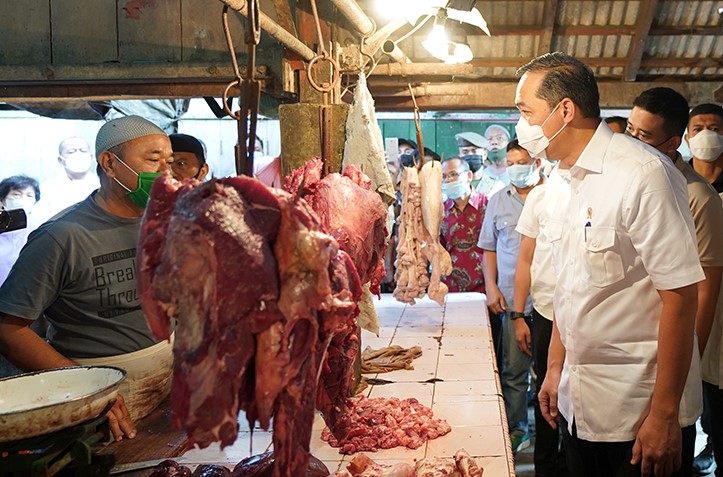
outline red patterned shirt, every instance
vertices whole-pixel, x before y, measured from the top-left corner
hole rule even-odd
[[[461,211],[455,206],[454,201],[450,199],[445,202],[445,214],[441,226],[441,243],[450,254],[453,267],[453,273],[443,279],[444,283],[448,285],[450,292],[485,292],[482,264],[483,249],[478,247],[477,243],[480,233],[488,201],[483,194],[473,190],[468,202]]]

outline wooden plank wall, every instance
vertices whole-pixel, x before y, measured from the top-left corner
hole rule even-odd
[[[39,63],[47,63],[51,61],[50,15],[49,0],[27,0],[22,2],[4,2],[0,16],[0,64],[17,65],[31,65]]]
[[[0,66],[41,65],[51,66],[114,63],[170,64],[184,62],[198,63],[227,61],[229,57],[221,21],[222,2],[215,0],[27,0],[20,2],[3,1],[0,13]],[[243,17],[231,10],[229,17],[237,53],[246,50],[243,41]],[[262,10],[274,9],[271,0],[264,0]]]

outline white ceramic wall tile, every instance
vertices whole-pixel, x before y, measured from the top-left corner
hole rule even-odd
[[[435,416],[446,419],[453,428],[453,433],[460,427],[493,426],[499,424],[501,417],[498,400],[483,401],[475,400],[471,397],[463,402],[436,402],[432,408]]]
[[[340,470],[341,462],[342,461],[336,460],[330,460],[328,461],[322,461],[326,466],[331,475],[332,474],[334,473],[338,470]]]
[[[431,337],[420,337],[398,336],[395,335],[391,343],[393,345],[398,345],[403,347],[408,348],[418,345],[424,350],[428,349],[435,350],[439,350],[439,340]]]
[[[415,366],[418,364],[426,364],[431,363],[436,365],[438,361],[439,355],[439,348],[435,349],[422,349],[422,355],[412,361],[412,365]]]
[[[434,384],[420,383],[393,383],[395,384],[378,385],[374,386],[369,396],[371,398],[376,398],[381,397],[388,398],[395,397],[400,399],[415,398],[422,404],[428,407],[432,407],[432,402],[434,390]]]
[[[395,338],[405,337],[422,338],[432,337],[434,336],[441,337],[442,333],[442,326],[432,326],[426,325],[424,326],[418,326],[398,327],[394,335]]]
[[[427,456],[434,457],[451,457],[460,449],[464,448],[470,455],[477,456],[506,456],[505,443],[501,426],[497,425],[496,426],[460,427],[456,427],[448,434],[438,439],[432,440],[428,442]]]
[[[339,453],[339,449],[332,447],[326,442],[321,439],[320,433],[314,432],[312,435],[310,445],[310,453],[322,461],[340,461],[343,455]]]
[[[467,397],[483,395],[497,395],[498,391],[496,381],[490,377],[490,379],[469,381],[459,381],[439,382],[435,383],[435,399],[451,396],[462,396]]]
[[[472,293],[451,293],[447,295],[446,302],[446,307],[449,308],[461,303],[473,303],[477,306],[482,308],[486,308],[486,297],[484,294]]]
[[[510,466],[508,460],[505,456],[497,456],[493,457],[476,457],[477,462],[484,470],[484,477],[508,477],[514,473],[514,469],[510,470]]]
[[[459,325],[445,324],[443,334],[446,337],[458,337],[481,338],[487,338],[488,334],[487,330],[481,326]]]
[[[382,338],[372,337],[366,338],[362,337],[361,342],[362,349],[364,349],[368,346],[374,349],[379,349],[384,348],[390,345],[391,340],[391,336]]]
[[[252,438],[250,433],[240,433],[238,438],[234,444],[221,450],[219,444],[215,443],[204,449],[193,448],[183,454],[183,459],[188,462],[201,463],[235,464],[249,456],[264,453],[270,447],[272,439],[271,433],[265,432],[254,432]]]
[[[391,338],[394,334],[396,330],[396,326],[380,326],[379,330],[379,334],[378,338]]]
[[[399,323],[399,327],[414,326],[441,326],[443,321],[442,313],[437,309],[429,307],[425,308],[418,308],[411,306],[406,308]]]
[[[465,396],[457,395],[445,396],[435,395],[433,403],[435,405],[440,403],[445,404],[452,403],[456,403],[472,401],[493,402],[497,405],[498,399],[501,398],[501,394],[481,394],[477,395],[471,395]]]
[[[444,344],[439,353],[438,364],[478,364],[487,363],[491,364],[493,358],[489,349],[480,348],[466,349],[447,348]]]
[[[446,381],[464,381],[488,379],[494,375],[495,371],[492,363],[470,364],[460,364],[454,363],[452,364],[439,364],[437,367],[437,373],[436,378]]]
[[[443,349],[491,349],[491,346],[489,338],[483,337],[458,337],[443,335],[441,340]]]

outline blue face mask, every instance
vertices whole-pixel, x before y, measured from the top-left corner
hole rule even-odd
[[[465,196],[470,190],[469,186],[464,180],[459,179],[455,181],[442,183],[442,192],[450,199],[459,199]]]
[[[531,164],[527,165],[512,165],[507,167],[507,172],[511,183],[516,187],[522,189],[534,186],[538,183],[540,178],[538,170]]]

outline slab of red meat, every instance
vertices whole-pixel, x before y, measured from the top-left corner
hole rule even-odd
[[[227,446],[236,440],[238,410],[243,409],[251,425],[257,420],[265,427],[274,416],[275,476],[298,476],[306,469],[314,410],[319,394],[326,397],[321,406],[327,416],[346,415],[347,397],[353,384],[350,365],[358,349],[359,331],[356,320],[362,290],[355,266],[333,237],[323,231],[319,218],[305,200],[280,190],[271,190],[255,180],[242,177],[213,180],[203,184],[187,183],[182,187],[167,176],[155,182],[151,199],[157,212],[149,215],[142,226],[140,271],[146,284],[143,305],[160,334],[167,330],[171,318],[177,319],[172,402],[174,425],[185,428],[192,443],[204,447],[217,440]],[[345,438],[344,425],[335,426],[332,418],[330,424]]]
[[[351,421],[351,429],[346,438],[339,440],[326,427],[322,433],[322,438],[333,447],[340,447],[339,453],[350,454],[361,451],[373,451],[401,446],[417,449],[428,440],[436,438],[451,431],[451,427],[445,420],[434,417],[431,409],[421,404],[414,397],[401,400],[397,398],[366,398],[361,395],[353,399],[353,405],[349,417]]]
[[[348,255],[340,250],[331,264],[332,289],[334,290],[334,304],[330,310],[323,310],[320,315],[320,339],[327,358],[323,360],[320,376],[320,384],[317,391],[316,406],[321,412],[328,426],[337,438],[343,439],[350,430],[350,421],[348,417],[348,399],[353,393],[355,385],[353,367],[353,363],[359,351],[361,332],[356,319],[359,313],[357,303],[361,296],[362,290],[356,270]]]
[[[355,269],[346,255],[331,236],[321,232],[318,217],[304,200],[281,191],[276,191],[281,207],[282,219],[274,250],[278,261],[281,287],[278,305],[285,318],[284,325],[289,332],[288,348],[281,347],[283,353],[288,353],[288,365],[280,369],[286,383],[278,396],[278,409],[275,414],[273,443],[276,463],[273,475],[277,475],[277,468],[289,469],[291,476],[302,475],[308,464],[308,455],[314,409],[316,404],[319,368],[323,366],[321,387],[327,387],[331,379],[342,381],[349,378],[349,363],[343,360],[329,361],[338,348],[329,344],[339,337],[342,341],[358,329],[355,318],[358,313],[356,302],[360,297],[361,289]],[[335,396],[339,401],[331,404],[345,410],[345,396]]]
[[[244,383],[248,383],[247,368],[252,367],[255,348],[254,336],[284,318],[276,306],[279,290],[276,263],[270,244],[276,235],[280,220],[279,201],[258,181],[241,177],[211,181],[194,187],[185,185],[175,195],[167,192],[177,184],[167,176],[154,182],[151,203],[174,200],[173,212],[167,222],[166,241],[162,245],[155,238],[162,225],[144,218],[141,236],[140,274],[150,285],[151,293],[141,297],[144,310],[150,310],[149,319],[162,324],[154,327],[162,329],[170,316],[179,321],[174,344],[173,419],[177,428],[185,427],[191,442],[204,447],[218,440],[225,446],[234,442],[237,435],[237,419]],[[159,309],[165,310],[165,317],[156,316]],[[171,206],[167,204],[158,208],[167,211]]]
[[[285,180],[284,189],[294,194],[298,193],[307,200],[319,216],[325,231],[336,238],[342,250],[348,253],[358,272],[361,283],[371,282],[372,293],[379,294],[379,284],[384,275],[383,257],[386,246],[386,235],[387,209],[379,196],[371,190],[371,181],[356,165],[349,165],[344,169],[343,174],[333,173],[321,179],[322,163],[319,158],[312,158],[305,165],[291,173]]]

